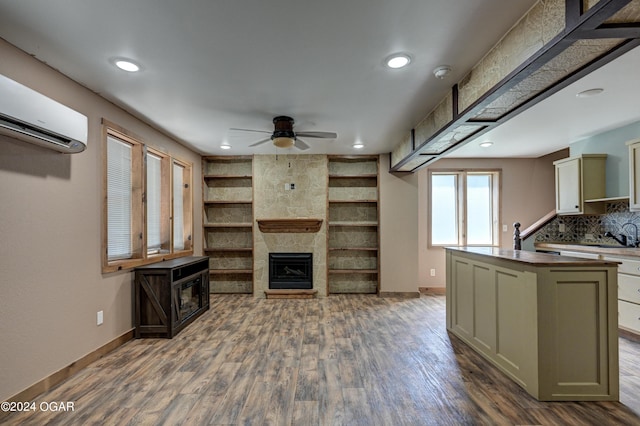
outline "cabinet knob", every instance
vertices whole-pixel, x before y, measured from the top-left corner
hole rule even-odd
[[[577,209],[580,207],[577,205],[575,205],[575,208]]]

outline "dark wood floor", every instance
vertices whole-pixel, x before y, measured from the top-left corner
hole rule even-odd
[[[154,424],[339,425],[502,425],[531,424],[556,425],[640,425],[640,344],[620,339],[621,402],[549,403],[538,402],[453,336],[448,335],[445,328],[445,302],[443,296],[424,296],[419,299],[399,299],[349,295],[310,300],[257,300],[249,296],[217,295],[211,298],[212,309],[172,340],[146,339],[131,341],[38,398],[35,402],[72,401],[76,411],[22,413],[5,418],[4,423],[25,425]]]

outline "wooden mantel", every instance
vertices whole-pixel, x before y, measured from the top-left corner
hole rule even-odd
[[[320,230],[323,220],[318,218],[277,218],[273,219],[255,219],[261,232],[266,233],[314,233]]]

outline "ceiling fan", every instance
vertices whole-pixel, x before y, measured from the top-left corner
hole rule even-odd
[[[301,150],[306,150],[310,148],[308,144],[301,140],[300,137],[309,138],[314,138],[333,139],[337,138],[337,133],[333,132],[307,131],[295,132],[293,129],[294,119],[288,116],[278,116],[273,119],[274,129],[273,133],[267,131],[246,129],[231,128],[230,130],[237,131],[242,131],[264,133],[271,133],[269,137],[258,141],[250,145],[250,147],[258,146],[271,140],[275,146],[281,148],[289,148],[294,146]]]

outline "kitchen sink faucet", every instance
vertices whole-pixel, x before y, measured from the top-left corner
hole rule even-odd
[[[634,227],[635,233],[633,239],[633,244],[628,243],[629,237],[622,233],[617,237],[610,232],[605,232],[604,236],[613,238],[615,240],[620,244],[627,247],[636,247],[636,248],[640,246],[640,242],[638,239],[638,229],[637,225],[631,222],[627,222],[621,226],[621,229],[624,229],[625,226],[630,225]]]

